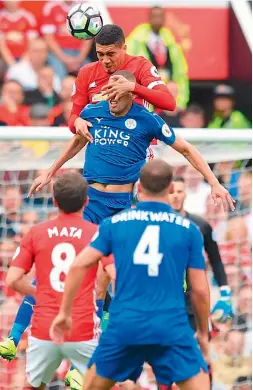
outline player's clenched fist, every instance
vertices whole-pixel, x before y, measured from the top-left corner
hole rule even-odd
[[[32,185],[30,189],[28,194],[28,198],[30,198],[35,192],[39,192],[40,190],[51,182],[52,177],[49,172],[46,172],[38,177],[34,180]]]
[[[90,122],[83,119],[79,117],[75,120],[74,125],[76,130],[76,134],[80,135],[90,142],[93,143],[93,137],[89,131],[89,127],[92,127],[92,125]]]
[[[50,333],[50,337],[55,344],[63,344],[64,342],[64,338],[65,334],[69,332],[72,326],[72,321],[71,316],[67,316],[66,314],[60,312],[54,320],[51,325],[49,335]]]

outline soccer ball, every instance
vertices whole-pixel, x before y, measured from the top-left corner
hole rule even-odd
[[[68,14],[66,24],[67,22],[67,27],[71,35],[78,39],[83,40],[88,40],[93,38],[99,33],[103,26],[103,20],[99,11],[94,6],[87,3],[83,3],[76,5],[70,10]]]

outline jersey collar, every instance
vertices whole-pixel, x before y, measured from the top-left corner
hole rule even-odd
[[[136,208],[137,209],[143,210],[158,211],[174,212],[174,211],[170,206],[166,204],[161,202],[149,201],[145,201],[137,203]]]

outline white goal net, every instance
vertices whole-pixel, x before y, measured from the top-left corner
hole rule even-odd
[[[245,383],[247,390],[251,388],[251,309],[252,305],[251,292],[251,271],[252,267],[251,256],[251,240],[252,226],[251,213],[252,191],[252,138],[250,130],[237,130],[182,129],[174,131],[197,146],[219,179],[228,189],[237,202],[235,213],[224,212],[220,207],[214,209],[210,196],[210,188],[200,175],[178,154],[159,143],[154,146],[155,155],[166,159],[174,168],[174,173],[185,178],[187,185],[187,196],[185,204],[187,211],[201,215],[212,225],[218,242],[222,258],[233,295],[234,318],[230,324],[217,324],[217,331],[211,345],[214,374],[215,389],[225,390],[238,389],[232,385],[237,383]],[[0,134],[0,299],[1,337],[7,337],[21,298],[6,288],[4,280],[13,255],[22,237],[34,223],[56,216],[56,212],[52,203],[52,195],[50,185],[31,199],[27,198],[28,190],[34,178],[44,169],[48,168],[57,157],[60,151],[71,136],[67,128],[24,128],[2,128]],[[27,334],[25,334],[18,348],[18,358],[9,363],[0,359],[0,390],[9,389],[22,389],[24,374],[24,359],[27,342]],[[69,365],[64,364],[58,371],[50,389],[64,389],[63,379]],[[63,168],[82,169],[86,153],[82,151]],[[152,388],[152,375],[147,369],[141,378],[139,390]],[[213,304],[218,297],[218,289],[209,266],[209,277]]]

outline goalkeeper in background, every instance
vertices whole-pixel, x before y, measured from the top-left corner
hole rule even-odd
[[[199,226],[204,238],[204,247],[208,257],[213,273],[214,277],[220,288],[220,300],[217,302],[212,311],[212,318],[214,321],[224,323],[231,319],[232,315],[231,289],[227,284],[227,278],[225,272],[224,266],[222,262],[217,243],[215,239],[213,230],[209,223],[199,216],[188,212],[184,210],[184,201],[186,197],[185,185],[185,181],[183,177],[178,176],[173,179],[174,193],[170,195],[169,203],[173,208],[175,210],[185,216],[190,220],[194,222]],[[190,316],[190,322],[194,328],[194,317],[190,305],[187,305],[190,310],[188,313]],[[186,300],[187,304],[190,303],[190,294],[186,292]]]
[[[227,279],[219,251],[217,243],[215,239],[213,230],[209,223],[199,216],[188,212],[184,210],[184,201],[186,197],[185,185],[185,181],[183,177],[178,176],[173,179],[173,185],[174,193],[169,195],[169,203],[172,208],[198,225],[204,239],[204,247],[208,257],[213,273],[214,277],[220,288],[220,298],[213,308],[211,315],[211,319],[217,322],[224,323],[231,320],[233,314],[232,307],[231,290],[227,283]],[[186,303],[186,307],[190,323],[193,329],[196,330],[196,322],[195,317],[191,303],[190,288],[187,288],[185,295]],[[210,369],[210,378],[212,381],[211,373]]]

